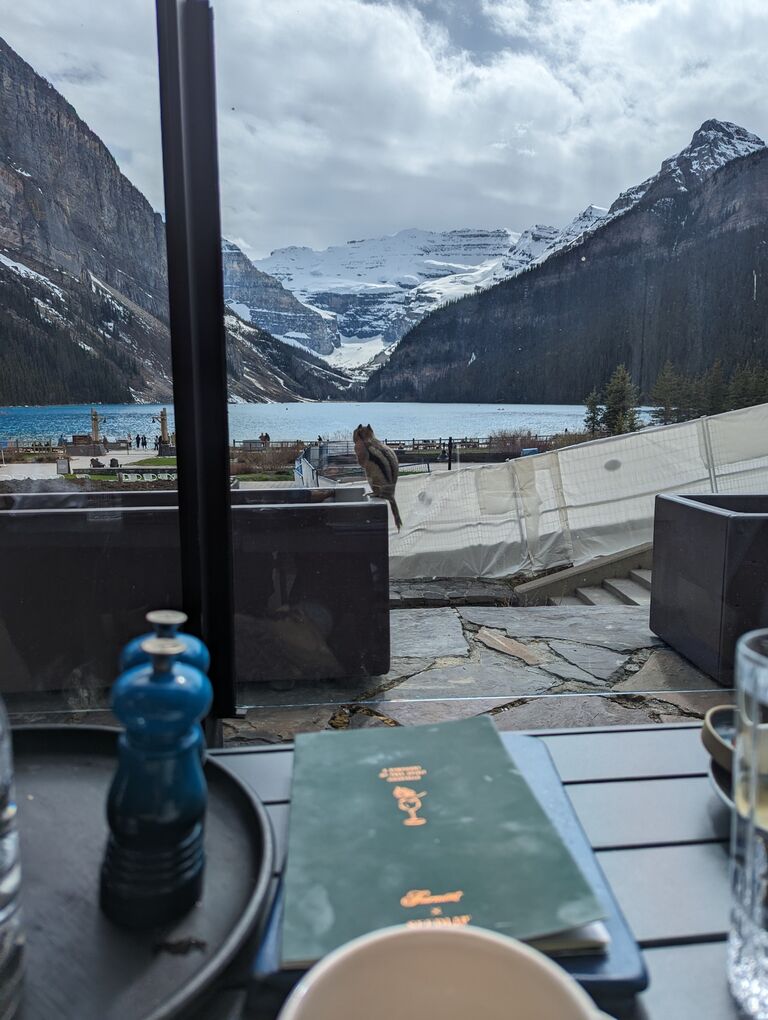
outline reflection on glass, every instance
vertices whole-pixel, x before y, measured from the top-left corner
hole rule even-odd
[[[143,630],[142,608],[179,603],[177,515],[165,513],[164,524],[145,515],[103,513],[115,491],[129,490],[124,506],[142,506],[148,490],[175,487],[172,384],[154,10],[90,8],[85,19],[77,8],[33,0],[4,19],[0,64],[4,96],[0,111],[0,191],[0,517],[3,581],[0,597],[0,686],[13,711],[25,713],[36,708],[82,710],[101,705],[116,674],[116,657],[122,642]]]
[[[0,554],[7,582],[0,591],[0,689],[13,707],[29,703],[51,709],[62,699],[67,708],[81,710],[103,705],[116,673],[118,651],[146,628],[144,616],[151,609],[177,607],[181,602],[176,492],[0,495]],[[360,499],[361,491],[293,490],[232,492],[237,676],[242,702],[268,701],[271,692],[305,690],[308,683],[385,674],[389,665],[387,507]]]

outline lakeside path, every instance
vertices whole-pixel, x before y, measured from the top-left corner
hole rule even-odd
[[[31,479],[48,479],[57,478],[56,463],[39,464],[25,462],[0,465],[0,481]],[[107,466],[111,457],[116,457],[121,466],[134,466],[141,461],[155,456],[154,450],[133,449],[127,452],[122,452],[103,455],[100,459]],[[90,457],[70,456],[70,464],[72,468],[85,469],[90,468]]]

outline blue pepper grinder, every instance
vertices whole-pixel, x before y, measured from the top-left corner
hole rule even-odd
[[[201,898],[204,868],[203,831],[208,790],[202,768],[200,719],[208,712],[212,699],[212,688],[206,676],[195,667],[177,660],[185,651],[184,643],[175,639],[151,637],[142,642],[141,651],[151,660],[127,670],[117,679],[112,696],[112,710],[126,727],[118,742],[118,767],[108,796],[107,814],[110,831],[101,873],[100,901],[103,912],[117,924],[134,929],[149,928],[173,921],[186,913]]]
[[[176,639],[184,644],[184,651],[177,657],[178,661],[194,666],[207,676],[210,665],[210,656],[207,646],[198,638],[193,635],[183,632],[179,629],[189,620],[187,614],[179,610],[161,609],[148,612],[145,617],[153,630],[129,642],[122,651],[119,661],[119,668],[123,672],[138,665],[150,662],[150,657],[142,648],[144,642],[153,637]],[[204,761],[204,738],[201,727],[200,734],[201,755]]]
[[[188,621],[187,614],[176,610],[163,609],[150,611],[145,618],[153,630],[129,642],[122,651],[119,662],[120,671],[124,671],[139,664],[149,662],[149,657],[142,649],[143,642],[152,637],[171,638],[182,641],[185,646],[185,651],[178,656],[178,660],[196,667],[203,673],[207,675],[210,664],[210,656],[207,648],[201,640],[193,635],[181,632],[181,628]]]

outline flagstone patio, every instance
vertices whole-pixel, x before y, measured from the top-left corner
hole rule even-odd
[[[702,717],[710,706],[732,701],[732,691],[719,686],[664,644],[648,628],[648,607],[521,607],[461,605],[391,610],[392,668],[385,676],[353,681],[306,684],[278,692],[264,685],[248,691],[248,707],[241,718],[224,722],[225,738],[228,745],[275,742],[292,738],[297,732],[330,728],[429,723],[492,713],[500,729],[561,728],[672,722]]]

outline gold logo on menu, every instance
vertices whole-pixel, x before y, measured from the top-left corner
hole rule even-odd
[[[382,779],[389,783],[397,784],[392,791],[399,809],[405,813],[407,817],[403,820],[403,824],[410,827],[427,825],[427,819],[418,815],[423,799],[427,794],[426,790],[418,792],[414,787],[399,784],[419,782],[426,774],[426,770],[419,764],[394,766],[382,768],[378,773],[378,778]]]
[[[411,919],[405,922],[408,927],[460,926],[469,924],[472,918],[472,914],[464,914],[443,916],[442,905],[457,903],[461,901],[464,895],[463,890],[456,890],[434,895],[429,889],[411,889],[400,898],[400,905],[405,908],[416,908],[426,906],[430,908],[428,917]]]
[[[464,895],[463,890],[459,890],[438,894],[433,894],[429,889],[417,889],[415,890],[409,890],[400,900],[401,905],[407,908],[428,905],[451,903],[456,903],[460,901]]]
[[[407,817],[403,820],[403,824],[407,826],[420,826],[427,823],[427,819],[416,815],[422,806],[422,800],[426,795],[426,790],[418,793],[412,788],[401,786],[396,786],[392,791],[393,796],[397,799],[398,808],[402,811],[406,813]]]

